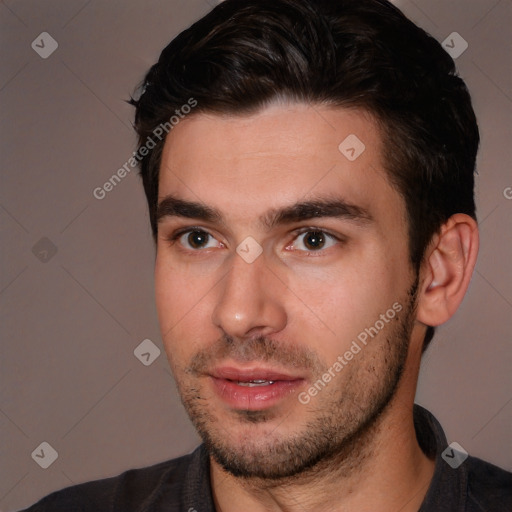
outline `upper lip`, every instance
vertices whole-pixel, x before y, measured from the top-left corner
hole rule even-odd
[[[304,377],[298,376],[294,376],[269,368],[256,367],[241,369],[243,368],[229,367],[228,366],[215,368],[209,372],[212,377],[243,382],[248,382],[252,380],[283,381],[301,380]]]

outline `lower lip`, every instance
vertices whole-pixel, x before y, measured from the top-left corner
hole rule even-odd
[[[225,379],[212,377],[215,390],[220,397],[233,408],[247,410],[261,410],[272,406],[276,404],[284,398],[295,392],[303,384],[303,379],[288,381],[281,380],[265,386],[255,386],[251,387],[238,385],[236,382]]]

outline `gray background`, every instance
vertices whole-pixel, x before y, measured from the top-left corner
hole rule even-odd
[[[0,293],[1,304],[0,510],[9,511],[29,505],[47,493],[74,483],[115,475],[127,469],[152,464],[190,451],[199,442],[179,402],[160,340],[154,304],[152,276],[154,254],[144,196],[134,171],[101,200],[93,198],[92,190],[103,185],[127,160],[135,148],[131,107],[124,102],[169,40],[212,7],[206,0],[103,1],[89,0],[5,0],[0,3],[1,44],[0,49],[1,160],[0,227],[2,234]],[[456,441],[472,454],[512,470],[510,435],[512,409],[510,332],[512,311],[511,240],[512,179],[511,170],[511,0],[396,0],[405,13],[441,41],[455,30],[470,44],[456,63],[471,89],[482,132],[482,149],[479,157],[478,202],[482,248],[469,293],[456,317],[440,330],[424,358],[417,399],[437,415],[450,441]],[[151,339],[163,352],[151,365],[145,367],[133,353],[143,339]],[[47,60],[40,57],[30,45],[45,30],[60,46]],[[49,469],[42,469],[30,455],[45,440],[59,453]]]

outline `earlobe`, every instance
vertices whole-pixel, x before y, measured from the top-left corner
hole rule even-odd
[[[434,236],[431,244],[427,250],[422,268],[422,286],[418,302],[417,315],[417,320],[429,326],[437,326],[445,322],[452,317],[462,301],[469,285],[478,253],[479,239],[477,222],[471,217],[464,214],[455,214],[442,227],[440,233]]]

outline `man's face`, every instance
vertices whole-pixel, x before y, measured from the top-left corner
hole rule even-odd
[[[362,111],[300,105],[274,105],[257,114],[243,117],[197,114],[179,123],[168,136],[163,154],[159,186],[159,219],[155,278],[158,314],[165,348],[186,410],[218,462],[235,475],[278,477],[294,475],[323,458],[339,453],[371,427],[394,393],[405,360],[414,317],[414,276],[409,266],[406,218],[403,199],[389,184],[383,169],[381,142],[375,123]]]

